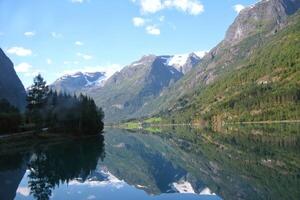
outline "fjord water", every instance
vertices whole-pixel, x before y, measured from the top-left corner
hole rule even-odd
[[[53,139],[49,141],[38,139],[20,140],[11,145],[1,142],[0,147],[0,199],[90,199],[135,200],[196,199],[300,199],[300,172],[299,125],[287,126],[278,125],[265,127],[252,126],[248,127],[229,127],[221,133],[215,133],[205,130],[198,130],[187,127],[174,127],[163,130],[156,128],[150,128],[146,131],[129,131],[117,129],[109,129],[105,131],[104,137],[94,137],[83,139]]]

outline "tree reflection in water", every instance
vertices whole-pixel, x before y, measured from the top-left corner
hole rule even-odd
[[[44,148],[39,148],[35,151],[30,160],[28,166],[29,171],[28,179],[29,177],[28,185],[30,189],[30,193],[38,200],[45,200],[51,198],[52,190],[61,183],[68,183],[71,179],[80,178],[84,181],[93,170],[95,170],[99,159],[103,160],[105,156],[104,145],[104,136],[97,136],[99,137],[94,137],[82,139],[77,139],[67,142],[63,146],[62,144],[54,145]]]

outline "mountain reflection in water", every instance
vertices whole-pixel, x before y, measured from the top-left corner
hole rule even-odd
[[[299,138],[297,134],[289,133],[285,129],[281,132],[273,129],[273,136],[268,137],[268,129],[263,129],[264,134],[259,134],[258,129],[239,131],[229,134],[220,134],[186,128],[178,129],[174,128],[153,134],[146,132],[132,132],[116,129],[106,130],[105,137],[96,137],[48,142],[42,141],[31,142],[21,149],[16,141],[16,148],[4,149],[4,144],[0,143],[0,199],[113,199],[203,199],[299,199]]]

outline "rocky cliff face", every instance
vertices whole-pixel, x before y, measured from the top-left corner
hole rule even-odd
[[[227,44],[233,45],[238,43],[244,39],[252,35],[256,34],[260,32],[275,32],[282,28],[285,24],[288,16],[293,14],[299,9],[300,5],[300,0],[262,0],[256,4],[248,7],[242,10],[239,15],[234,22],[229,28],[226,34],[224,41]]]
[[[212,82],[225,70],[232,70],[227,67],[229,66],[234,67],[233,64],[251,55],[255,49],[262,45],[268,37],[277,33],[277,31],[285,27],[289,16],[294,14],[300,7],[300,0],[263,0],[242,10],[228,30],[227,30],[225,38],[203,58],[204,64],[198,70],[198,77],[207,84]]]
[[[11,61],[5,54],[2,50],[1,48],[0,50],[0,99],[4,98],[8,100],[11,104],[19,108],[19,109],[24,110],[26,102],[25,101],[26,96],[26,92],[23,85],[17,75],[14,69],[13,63]]]

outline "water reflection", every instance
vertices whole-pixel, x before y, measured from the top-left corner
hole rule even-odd
[[[278,127],[245,127],[241,128],[229,127],[221,133],[213,133],[207,130],[197,130],[189,128],[169,128],[151,133],[151,130],[134,132],[116,129],[106,130],[105,139],[92,137],[87,139],[62,140],[29,142],[29,145],[24,145],[24,141],[15,144],[11,151],[5,150],[0,142],[0,199],[111,199],[115,200],[120,199],[163,199],[255,199],[299,199],[300,177],[300,156],[298,126],[286,128]]]
[[[103,160],[105,155],[104,152],[104,139],[103,136],[95,137],[81,139],[77,139],[59,142],[58,144],[54,144],[50,143],[35,147],[28,147],[24,153],[20,153],[9,155],[1,156],[1,166],[5,166],[1,170],[1,182],[0,188],[15,188],[20,183],[20,179],[13,180],[19,173],[22,178],[26,171],[25,179],[28,181],[27,186],[17,190],[22,194],[32,195],[34,199],[43,200],[48,199],[51,197],[53,189],[61,184],[67,183],[75,178],[79,178],[84,181],[96,168],[98,160]],[[15,193],[12,189],[10,192],[6,190],[1,190],[1,199],[13,199]]]

